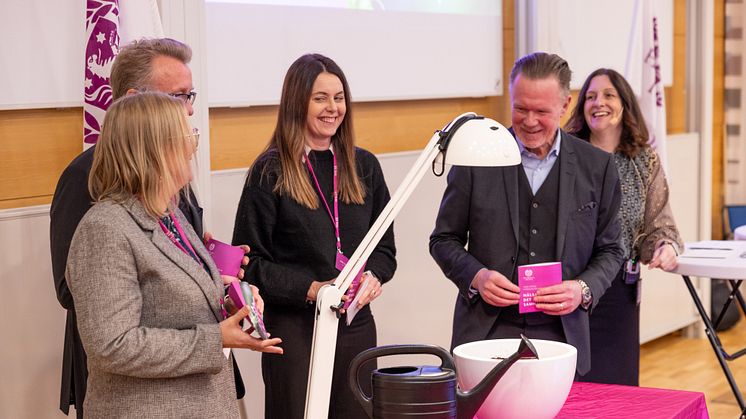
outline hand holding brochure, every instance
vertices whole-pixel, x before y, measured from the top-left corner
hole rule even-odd
[[[518,266],[518,284],[520,289],[519,296],[519,313],[530,313],[539,311],[535,306],[534,297],[539,288],[560,284],[562,281],[562,269],[561,262],[550,262],[544,263]]]
[[[363,292],[367,287],[370,282],[366,281],[360,284],[354,295],[354,299],[347,302],[351,303],[347,306],[347,311],[346,322],[348,326],[349,326],[358,312],[362,308],[358,307],[358,302]],[[360,280],[359,275],[357,280]]]
[[[229,304],[233,310],[228,310],[231,315],[242,308],[244,305],[248,305],[250,310],[247,318],[253,328],[259,335],[261,339],[268,339],[269,335],[264,325],[262,316],[258,311],[256,307],[252,292],[248,283],[240,281],[230,283],[225,298],[227,303],[229,299]]]

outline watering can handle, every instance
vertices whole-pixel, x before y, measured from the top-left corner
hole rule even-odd
[[[410,355],[428,354],[436,356],[441,359],[441,368],[446,368],[455,371],[453,360],[449,352],[439,346],[418,344],[412,344],[408,345],[391,345],[372,348],[362,352],[353,359],[350,365],[348,377],[349,385],[354,395],[363,407],[368,416],[372,418],[372,399],[364,393],[358,382],[358,377],[359,371],[363,364],[373,359],[386,356],[395,355],[401,355],[405,354]]]

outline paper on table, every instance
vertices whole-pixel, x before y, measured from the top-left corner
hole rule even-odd
[[[365,280],[360,286],[356,293],[355,297],[352,302],[347,309],[346,314],[346,322],[349,327],[354,318],[357,313],[360,309],[357,305],[358,300],[363,293],[366,288],[367,288],[369,281]]]
[[[717,259],[724,259],[732,256],[737,250],[734,245],[720,241],[700,241],[702,242],[687,243],[684,253],[679,257],[690,258]]]

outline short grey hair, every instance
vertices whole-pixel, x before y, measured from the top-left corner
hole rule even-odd
[[[185,64],[189,63],[192,57],[192,51],[190,47],[182,42],[169,38],[143,38],[132,42],[123,47],[115,59],[111,72],[110,81],[112,88],[113,101],[125,95],[129,89],[145,90],[150,84],[152,73],[152,64],[155,58],[162,56],[172,57]]]

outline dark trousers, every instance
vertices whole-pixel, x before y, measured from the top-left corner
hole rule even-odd
[[[283,338],[284,355],[262,354],[262,371],[265,387],[265,419],[300,419],[304,417],[305,401],[314,323],[313,313],[314,307],[308,309],[291,313],[287,312],[272,314],[270,309],[265,312],[265,323],[271,335]],[[365,418],[368,416],[354,397],[348,383],[348,368],[353,358],[362,351],[376,346],[376,328],[370,309],[366,307],[358,313],[351,325],[347,327],[344,315],[340,320],[335,357],[330,403],[329,418],[338,419]],[[376,367],[375,361],[364,364],[358,377],[361,386],[367,395],[371,395],[371,373]]]
[[[511,338],[520,338],[521,333],[530,339],[539,339],[566,342],[566,340],[561,320],[559,316],[552,316],[541,313],[518,314],[517,306],[510,306],[502,309],[498,319],[486,339]]]
[[[637,284],[628,285],[624,283],[624,275],[621,271],[599,301],[589,317],[591,341],[591,369],[586,375],[579,377],[580,381],[610,384],[639,385],[639,363],[640,355],[639,332],[639,306],[637,302]]]

